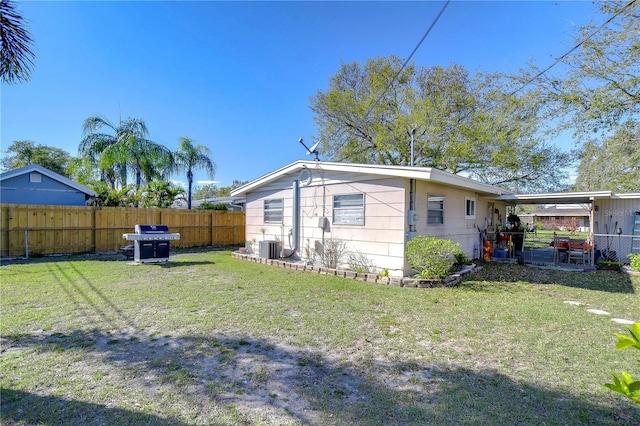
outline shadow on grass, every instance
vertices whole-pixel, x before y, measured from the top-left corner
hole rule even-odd
[[[587,272],[554,270],[513,264],[499,263],[484,263],[481,271],[465,276],[461,285],[470,289],[486,291],[495,291],[496,283],[524,282],[534,284],[552,284],[592,290],[616,293],[636,293],[631,276],[626,274],[612,271],[591,271]]]
[[[2,406],[3,418],[11,422],[66,424],[125,424],[161,422],[215,424],[214,411],[225,412],[239,423],[281,423],[294,419],[303,424],[369,424],[373,425],[404,424],[576,424],[638,424],[640,409],[612,397],[605,402],[590,395],[573,395],[564,391],[548,389],[513,379],[493,370],[477,371],[411,362],[389,363],[377,361],[360,364],[342,362],[326,354],[271,343],[261,340],[220,335],[205,337],[156,337],[139,334],[117,336],[97,330],[87,332],[78,330],[67,334],[6,336],[13,341],[10,350],[14,354],[26,347],[36,347],[36,351],[27,351],[34,357],[49,353],[60,354],[60,365],[50,365],[51,369],[66,368],[68,358],[81,352],[89,355],[91,368],[107,367],[118,370],[114,377],[127,377],[120,385],[142,394],[147,389],[166,388],[173,396],[171,401],[163,401],[158,405],[162,411],[167,404],[177,404],[172,413],[184,411],[184,407],[198,406],[198,417],[185,419],[161,411],[148,415],[103,406],[101,401],[84,403],[8,389],[3,389]],[[49,390],[44,382],[38,386],[38,394],[47,394]],[[95,393],[95,384],[86,384],[85,394]],[[120,401],[115,400],[110,403],[116,408]]]
[[[20,257],[10,258],[0,258],[0,265],[25,264],[55,262],[86,261],[125,262],[129,262],[133,259],[128,258],[120,252],[101,252],[99,253],[81,253],[53,255],[33,255],[29,258]],[[174,248],[171,248],[171,256],[186,254],[215,253],[228,251],[231,252],[237,250],[237,246],[213,247]]]
[[[97,424],[120,425],[183,425],[184,423],[178,422],[148,414],[121,409],[98,404],[70,400],[53,396],[43,396],[22,391],[4,388],[0,388],[3,424],[49,424],[64,425]]]

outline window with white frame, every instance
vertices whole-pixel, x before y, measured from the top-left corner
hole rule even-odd
[[[433,194],[428,194],[427,221],[427,225],[444,225],[444,203],[445,197],[441,195]]]
[[[283,199],[270,199],[264,200],[264,223],[282,223],[283,219],[283,210],[284,204]]]
[[[354,194],[334,195],[333,200],[333,224],[342,225],[364,225],[364,194],[362,193]]]
[[[35,172],[31,172],[29,175],[29,179],[31,183],[42,183],[42,175],[39,173]]]
[[[476,199],[472,197],[465,197],[465,219],[475,219],[476,217]]]

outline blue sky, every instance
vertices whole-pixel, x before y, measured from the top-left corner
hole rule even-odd
[[[31,82],[10,86],[2,84],[1,129],[2,152],[15,140],[32,140],[39,144],[57,146],[76,156],[83,119],[100,114],[116,123],[120,116],[145,119],[151,139],[175,150],[178,137],[186,136],[209,147],[217,164],[216,182],[227,187],[234,179],[251,180],[298,159],[309,159],[297,139],[302,136],[310,145],[317,135],[308,100],[319,90],[325,90],[340,64],[393,54],[407,58],[445,2],[166,2],[162,1],[130,2],[29,1],[17,3],[35,40],[36,61]],[[519,2],[453,1],[412,60],[419,66],[462,64],[470,70],[515,72],[533,59],[543,67],[573,46],[573,29],[593,19],[601,21],[592,3],[584,1],[549,1]],[[570,140],[556,141],[562,148],[569,148]],[[196,172],[196,180],[208,180],[204,173]]]

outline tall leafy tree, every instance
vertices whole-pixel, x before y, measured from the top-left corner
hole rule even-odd
[[[210,178],[213,179],[216,169],[216,165],[211,158],[211,151],[204,145],[200,144],[196,145],[193,139],[186,137],[180,137],[178,150],[173,154],[174,158],[175,170],[186,172],[188,184],[188,209],[191,209],[192,203],[193,173],[194,169],[204,169]]]
[[[629,124],[627,127],[620,129],[612,136],[601,142],[595,139],[586,142],[580,153],[580,163],[577,170],[578,174],[574,190],[584,191],[611,190],[618,192],[638,192],[640,188],[640,124]]]
[[[217,197],[229,197],[234,189],[238,188],[243,185],[249,182],[247,181],[243,181],[235,179],[234,178],[231,185],[226,187],[221,187],[219,188],[217,193]]]
[[[638,129],[640,125],[640,1],[624,1],[596,2],[600,15],[594,21],[577,29],[575,35],[576,49],[563,57],[558,66],[544,73],[534,64],[521,78],[532,83],[529,90],[539,94],[544,101],[545,114],[550,124],[549,132],[572,131],[576,141],[576,151],[579,164],[575,190],[611,190],[636,192],[640,186],[638,171],[640,144]]]
[[[0,160],[0,165],[3,170],[10,170],[32,164],[37,164],[64,176],[68,176],[67,168],[71,162],[72,158],[69,153],[59,148],[45,145],[37,144],[35,142],[26,140],[19,140],[12,143],[5,152],[6,156]]]
[[[577,138],[589,141],[594,137],[602,139],[612,135],[619,129],[640,121],[640,1],[618,1],[596,2],[600,14],[596,20],[587,25],[577,28],[574,38],[579,47],[563,58],[560,65],[535,79],[533,89],[540,92],[545,98],[548,115],[559,130],[571,129]],[[535,64],[523,75],[523,79],[529,79],[542,71]]]
[[[91,160],[85,157],[72,157],[68,164],[67,169],[68,176],[75,181],[83,185],[87,185],[94,182],[100,178],[97,175],[97,171]]]
[[[4,83],[13,84],[19,82],[29,81],[31,76],[31,68],[34,64],[35,56],[31,49],[33,45],[33,40],[26,27],[26,22],[11,0],[0,0],[0,38],[1,48],[0,53],[0,75]]]
[[[195,200],[210,198],[214,198],[218,197],[219,188],[214,184],[207,184],[202,186],[195,186],[192,197]]]
[[[140,119],[127,118],[116,125],[104,118],[95,116],[86,119],[83,124],[83,138],[79,146],[79,151],[82,156],[89,158],[98,166],[101,171],[102,179],[108,182],[113,189],[118,182],[121,186],[126,186],[128,172],[135,176],[135,183],[138,188],[142,185],[143,170],[151,170],[152,164],[171,164],[171,152],[164,146],[148,139],[148,132],[145,122]],[[99,132],[104,128],[111,130],[113,134]]]
[[[566,173],[558,164],[566,165],[569,160],[568,154],[549,148],[539,134],[539,98],[530,95],[516,96],[511,93],[514,82],[500,74],[469,74],[465,68],[458,65],[424,68],[411,64],[401,71],[403,61],[394,56],[370,59],[363,65],[357,63],[343,64],[337,74],[330,79],[328,91],[318,91],[311,101],[311,108],[314,113],[325,155],[337,161],[398,165],[409,165],[411,161],[411,139],[415,148],[414,165],[436,168],[458,174],[469,175],[488,183],[499,184],[517,189],[538,187],[542,183],[556,187],[563,186]]]

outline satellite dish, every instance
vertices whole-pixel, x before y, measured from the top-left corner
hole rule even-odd
[[[308,149],[307,155],[317,154],[317,149],[319,145],[320,142],[316,142],[315,144],[311,146],[312,147]]]
[[[319,141],[312,145],[311,148],[307,147],[304,143],[302,137],[300,137],[298,141],[300,143],[307,149],[307,155],[311,155],[315,154],[316,159],[314,160],[319,161],[319,153],[318,149],[317,149],[320,143]]]

